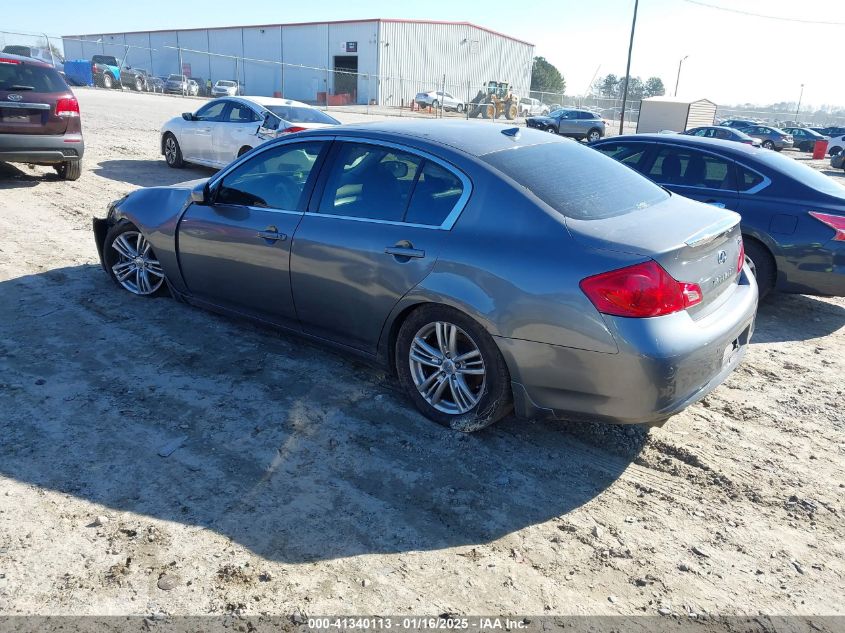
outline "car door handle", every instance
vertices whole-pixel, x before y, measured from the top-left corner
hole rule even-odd
[[[256,236],[262,239],[274,242],[277,241],[282,241],[286,240],[287,236],[285,234],[278,232],[278,230],[272,227],[268,227],[268,229],[263,231],[259,231]]]
[[[385,248],[384,252],[395,257],[406,258],[425,258],[425,250],[416,249],[409,246],[408,247],[402,246],[392,246]]]

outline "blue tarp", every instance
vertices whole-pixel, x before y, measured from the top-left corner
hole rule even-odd
[[[90,60],[66,60],[64,66],[65,75],[69,82],[74,85],[85,86],[94,86],[94,81],[92,71],[92,65]]]

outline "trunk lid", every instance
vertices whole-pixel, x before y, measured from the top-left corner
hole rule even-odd
[[[702,315],[725,301],[736,288],[741,244],[740,215],[697,202],[675,195],[665,201],[618,216],[604,219],[583,220],[566,218],[567,227],[576,240],[592,248],[635,254],[655,260],[677,281],[698,284],[702,292],[702,302],[688,310],[693,316]]]
[[[68,118],[56,115],[56,108],[59,98],[73,98],[72,92],[54,69],[45,65],[22,62],[12,59],[5,59],[0,53],[0,134],[63,135],[68,129]]]

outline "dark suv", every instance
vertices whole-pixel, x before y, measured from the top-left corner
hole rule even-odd
[[[0,53],[0,161],[54,166],[60,177],[66,180],[77,180],[81,173],[81,161],[84,151],[79,105],[77,99],[58,72],[48,64],[22,56]]]

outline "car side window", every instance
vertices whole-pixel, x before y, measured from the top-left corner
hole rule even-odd
[[[738,168],[739,172],[737,189],[741,192],[747,191],[759,185],[764,181],[764,177],[758,173],[747,168],[740,166]]]
[[[245,123],[254,122],[258,120],[257,116],[251,108],[244,104],[240,103],[232,103],[232,106],[228,113],[226,119],[228,122],[241,123]]]
[[[454,173],[434,162],[426,160],[423,165],[413,191],[412,197],[404,217],[404,222],[434,226],[440,226],[454,208],[463,193],[463,183]]]
[[[659,152],[649,173],[651,178],[662,184],[725,190],[734,190],[734,170],[733,165],[730,161],[713,155],[680,148],[664,148]]]
[[[221,120],[220,118],[228,104],[228,101],[219,101],[217,102],[209,103],[198,110],[195,115],[195,119],[199,121],[204,121],[208,122]]]
[[[647,148],[639,144],[633,145],[618,143],[608,144],[596,148],[602,153],[642,173],[644,167],[643,160],[647,153]]]
[[[368,219],[401,222],[404,217],[422,158],[393,148],[363,143],[344,143],[338,151],[330,169],[318,211],[320,213]]]
[[[304,195],[315,164],[325,143],[317,141],[282,145],[262,152],[247,160],[224,177],[217,191],[215,203],[222,204],[267,208],[285,210],[299,210],[304,208]]]

